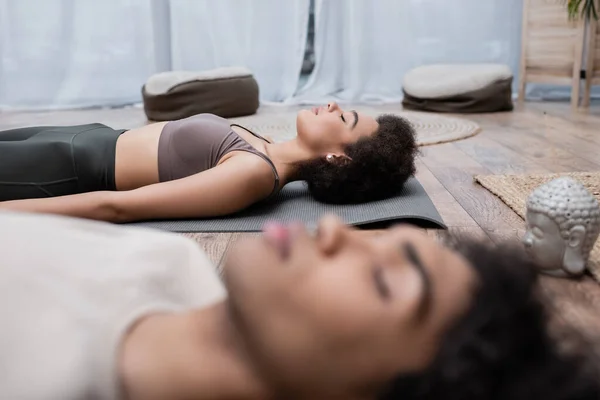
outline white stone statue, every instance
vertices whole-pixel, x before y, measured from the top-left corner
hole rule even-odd
[[[560,177],[540,186],[533,191],[527,201],[526,226],[526,232],[523,238],[523,243],[542,272],[550,275],[562,277],[574,277],[582,275],[585,271],[590,252],[600,233],[600,206],[594,196],[578,181],[569,177]]]

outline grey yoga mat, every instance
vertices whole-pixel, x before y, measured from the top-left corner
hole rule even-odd
[[[303,182],[294,182],[287,185],[270,201],[252,207],[239,213],[224,217],[205,219],[157,221],[146,221],[127,224],[176,232],[255,232],[261,230],[265,222],[272,220],[283,222],[302,221],[309,229],[315,227],[320,217],[326,214],[334,214],[338,216],[347,224],[365,228],[384,228],[394,223],[401,222],[409,222],[415,225],[430,228],[447,228],[437,210],[421,185],[415,178],[411,178],[397,196],[383,200],[360,204],[346,205],[337,205],[325,204],[315,201],[308,192]]]

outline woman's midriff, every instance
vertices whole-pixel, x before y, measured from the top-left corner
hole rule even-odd
[[[158,166],[158,146],[161,132],[166,122],[160,122],[129,130],[125,132],[118,138],[116,148],[115,173],[115,178],[117,190],[130,190],[160,182],[159,181]]]

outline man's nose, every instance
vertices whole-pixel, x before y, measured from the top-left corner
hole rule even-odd
[[[343,244],[345,240],[347,228],[337,216],[331,215],[325,215],[319,222],[316,234],[317,243],[323,252],[327,254],[336,253]]]

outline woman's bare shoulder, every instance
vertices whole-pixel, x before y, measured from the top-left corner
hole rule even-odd
[[[234,155],[230,159],[226,161],[232,164],[237,164],[235,170],[239,178],[243,177],[248,181],[255,185],[255,189],[259,190],[263,193],[265,197],[270,195],[273,191],[274,185],[279,183],[279,175],[274,165],[259,155],[243,151],[236,151]]]
[[[274,176],[274,166],[265,159],[259,155],[244,151],[235,151],[229,159],[224,162],[238,163],[236,164],[240,166],[239,172],[249,177],[258,178],[263,177],[272,181]]]

